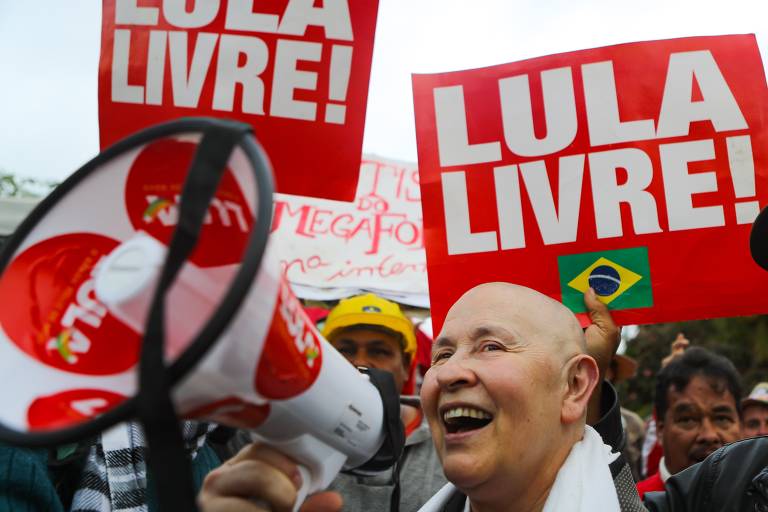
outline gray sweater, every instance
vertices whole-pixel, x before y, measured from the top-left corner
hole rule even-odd
[[[415,512],[447,482],[433,445],[427,421],[423,419],[421,424],[406,440],[403,457],[401,461],[400,482],[401,487],[400,504],[400,512]],[[394,469],[390,469],[373,476],[358,476],[339,474],[328,489],[341,493],[344,501],[343,512],[384,511],[388,509],[395,481]],[[401,403],[421,407],[417,397],[401,397]]]

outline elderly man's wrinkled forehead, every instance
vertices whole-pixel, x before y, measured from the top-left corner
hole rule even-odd
[[[454,323],[478,325],[484,323],[502,325],[521,336],[527,338],[545,339],[569,345],[571,349],[583,353],[587,350],[583,333],[578,321],[572,312],[559,302],[530,288],[503,282],[494,282],[479,285],[466,292],[450,309],[445,320],[445,324]]]

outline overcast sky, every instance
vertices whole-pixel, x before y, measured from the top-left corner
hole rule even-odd
[[[768,0],[646,0],[642,2],[609,0],[380,0],[380,6],[363,151],[386,157],[417,161],[410,76],[411,72],[436,72],[484,66],[561,52],[634,41],[698,35],[756,33],[764,62],[768,55]],[[24,176],[60,181],[98,152],[97,97],[97,78],[100,38],[101,0],[0,0],[0,168]]]

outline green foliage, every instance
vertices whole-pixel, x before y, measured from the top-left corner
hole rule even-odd
[[[638,336],[628,344],[627,354],[638,361],[638,372],[635,378],[618,386],[623,405],[643,415],[649,414],[652,407],[656,373],[659,371],[662,359],[669,355],[671,343],[681,331],[693,345],[702,346],[729,358],[735,365],[742,378],[743,391],[746,395],[758,381],[768,381],[768,315],[747,317],[715,319],[711,320],[641,326]]]
[[[0,198],[16,197],[37,198],[44,197],[58,184],[54,182],[16,176],[16,175],[0,169]]]

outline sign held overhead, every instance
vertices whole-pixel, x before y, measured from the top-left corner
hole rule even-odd
[[[341,200],[353,200],[360,157],[378,1],[327,0],[316,6],[314,0],[283,0],[266,4],[247,0],[188,1],[184,0],[103,0],[102,52],[100,65],[99,94],[101,143],[103,147],[142,127],[177,117],[205,115],[232,118],[251,123],[273,162],[279,192]]]
[[[754,36],[722,36],[636,43],[550,56],[476,70],[413,77],[427,254],[432,292],[437,322],[462,292],[483,281],[502,280],[525,284],[566,302],[573,310],[584,311],[568,297],[590,278],[572,281],[587,269],[616,285],[605,288],[604,301],[613,304],[617,321],[637,323],[756,313],[761,310],[758,300],[746,291],[757,278],[768,282],[749,261],[746,236],[768,193],[765,78]],[[645,254],[639,274],[608,258],[608,252],[636,248]],[[567,256],[587,253],[591,258],[575,275],[563,271]],[[717,276],[700,259],[739,267],[736,271]],[[642,292],[644,300],[628,300]],[[620,291],[627,296],[620,300],[613,296]],[[735,299],[723,301],[722,292]]]

